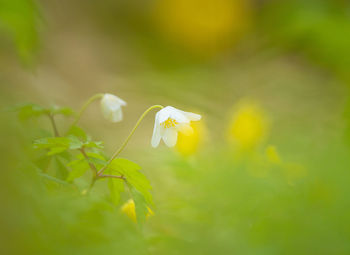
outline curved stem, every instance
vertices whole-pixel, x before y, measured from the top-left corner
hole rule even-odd
[[[96,100],[101,98],[105,95],[102,93],[98,93],[100,94],[96,94],[88,99],[84,104],[80,110],[76,118],[72,124],[71,123],[71,127],[75,126],[79,121],[82,115],[88,106]]]
[[[136,130],[139,125],[144,118],[150,111],[154,109],[159,108],[163,109],[164,107],[161,105],[154,105],[150,107],[140,116],[140,117],[132,130],[129,135],[121,146],[113,155],[109,160],[105,166],[101,168],[101,169],[98,173],[98,175],[101,175],[104,171],[110,164],[123,150],[126,146]]]

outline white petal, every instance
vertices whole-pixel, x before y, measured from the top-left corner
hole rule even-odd
[[[127,104],[125,101],[120,98],[116,96],[121,106],[126,106]]]
[[[159,111],[156,115],[155,120],[153,132],[151,143],[152,147],[154,147],[154,148],[158,146],[160,142],[161,136],[161,127],[159,121]]]
[[[111,113],[111,111],[109,107],[107,107],[107,105],[102,102],[104,101],[101,101],[101,108],[104,118],[109,119],[109,117]]]
[[[113,122],[118,122],[122,121],[123,117],[123,115],[121,107],[118,108],[120,109],[116,109],[118,110],[112,112],[111,114],[111,118],[109,120]]]
[[[157,114],[159,114],[158,117],[159,123],[161,123],[167,120],[170,116],[170,114],[172,110],[169,108],[172,108],[168,106],[160,110]]]
[[[201,119],[201,115],[189,112],[180,111],[191,121],[199,121]]]
[[[176,122],[181,123],[189,123],[190,121],[183,113],[183,112],[171,106],[166,106],[166,107],[159,111],[160,115],[159,119],[160,123],[164,122],[165,121],[169,118],[176,120]]]
[[[176,120],[176,122],[181,123],[189,123],[190,121],[182,112],[182,111],[176,109],[176,111],[171,112],[170,117],[171,118]]]
[[[169,129],[166,129],[164,134],[163,136],[163,140],[168,147],[172,147],[176,145],[177,139],[177,133],[176,129],[172,128],[167,128]]]

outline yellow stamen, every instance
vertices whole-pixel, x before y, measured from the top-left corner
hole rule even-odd
[[[169,117],[167,120],[159,124],[161,125],[165,128],[175,127],[178,123],[176,120]]]

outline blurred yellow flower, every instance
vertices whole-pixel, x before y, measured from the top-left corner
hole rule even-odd
[[[247,0],[156,0],[153,13],[156,24],[160,30],[167,38],[188,49],[197,53],[208,55],[229,47],[236,42],[242,37],[249,27],[251,22],[251,11],[252,9]]]
[[[281,163],[281,159],[277,150],[275,146],[271,145],[269,145],[266,149],[266,156],[269,162],[275,164],[279,164]]]
[[[261,143],[267,134],[268,128],[268,123],[267,118],[265,114],[261,108],[257,104],[250,102],[245,102],[240,104],[239,104],[231,122],[229,129],[229,140],[237,145],[241,149],[252,149]]]
[[[203,122],[191,122],[191,126],[193,130],[194,131],[190,134],[179,133],[178,140],[176,147],[176,150],[182,155],[186,157],[189,156],[196,154],[200,148],[206,136],[206,130]]]
[[[130,219],[136,223],[137,221],[137,219],[135,209],[135,204],[133,200],[131,199],[130,199],[121,207],[121,211],[127,215]],[[154,215],[154,212],[148,207],[147,206],[148,212],[146,216],[147,218]]]

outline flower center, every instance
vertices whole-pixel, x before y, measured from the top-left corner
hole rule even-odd
[[[161,125],[165,128],[176,127],[174,126],[178,124],[178,123],[175,119],[169,118],[167,120],[159,124]]]

